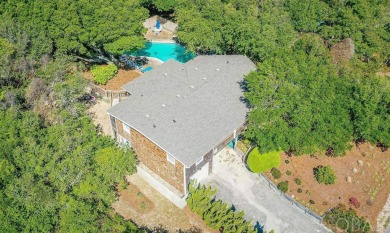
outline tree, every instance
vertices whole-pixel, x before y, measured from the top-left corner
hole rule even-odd
[[[55,53],[66,54],[70,54],[84,61],[95,62],[107,62],[112,61],[116,62],[115,56],[129,50],[134,50],[143,47],[144,41],[142,34],[143,30],[142,22],[147,16],[147,10],[141,7],[139,2],[135,0],[126,1],[122,0],[90,2],[85,0],[77,1],[66,0],[64,1],[51,1],[43,3],[39,1],[19,2],[21,1],[9,1],[4,4],[5,9],[3,15],[13,19],[20,25],[23,25],[23,30],[34,40],[42,39],[46,49],[40,53],[52,54]]]
[[[353,131],[348,109],[350,105],[350,96],[348,80],[338,78],[336,71],[330,63],[327,50],[318,36],[306,35],[296,42],[292,50],[287,50],[277,57],[267,60],[259,67],[259,71],[250,73],[246,78],[248,91],[244,94],[253,108],[248,117],[248,129],[245,136],[257,143],[261,153],[279,149],[279,147],[286,151],[291,151],[297,154],[330,151],[330,154],[342,154],[349,146]]]

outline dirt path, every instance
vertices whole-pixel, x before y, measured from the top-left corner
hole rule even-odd
[[[101,127],[102,131],[105,135],[111,136],[111,129],[108,112],[106,111],[110,108],[110,104],[108,100],[101,99],[97,99],[95,103],[90,107],[89,112],[91,113],[93,122],[96,126]]]
[[[169,232],[185,231],[195,227],[203,232],[209,232],[214,233],[218,232],[208,228],[202,220],[197,215],[193,213],[186,206],[184,209],[180,209],[164,197],[137,174],[133,174],[127,178],[130,183],[129,188],[121,191],[119,200],[112,205],[116,212],[123,216],[126,219],[130,219],[140,226],[144,226],[150,229],[160,226]],[[134,203],[138,203],[133,198],[144,198],[153,203],[149,205],[142,205],[143,209],[141,212],[138,206],[134,206]],[[127,194],[135,189],[141,193],[136,196]]]

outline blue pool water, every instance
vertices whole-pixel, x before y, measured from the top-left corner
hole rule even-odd
[[[129,54],[135,56],[140,56],[153,57],[157,58],[164,62],[169,61],[167,60],[173,59],[182,63],[184,63],[190,60],[196,56],[193,53],[189,52],[182,46],[178,44],[174,43],[159,43],[147,42],[144,48],[140,50],[133,52]]]

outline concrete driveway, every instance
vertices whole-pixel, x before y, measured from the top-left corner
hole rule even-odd
[[[221,199],[226,202],[233,205],[238,211],[245,210],[245,219],[250,220],[261,229],[267,231],[274,229],[276,233],[313,233],[332,232],[312,219],[283,199],[272,190],[255,174],[248,171],[233,150],[225,148],[214,157],[213,166],[213,174],[200,183],[205,183],[217,189],[217,199]]]

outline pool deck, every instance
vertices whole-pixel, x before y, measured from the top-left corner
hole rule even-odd
[[[151,30],[153,29],[148,29],[147,33],[145,35],[146,40],[147,40],[151,42],[160,42],[171,43],[175,43],[176,41],[175,42],[176,35],[173,33],[167,30],[163,29],[162,32],[157,35]]]

